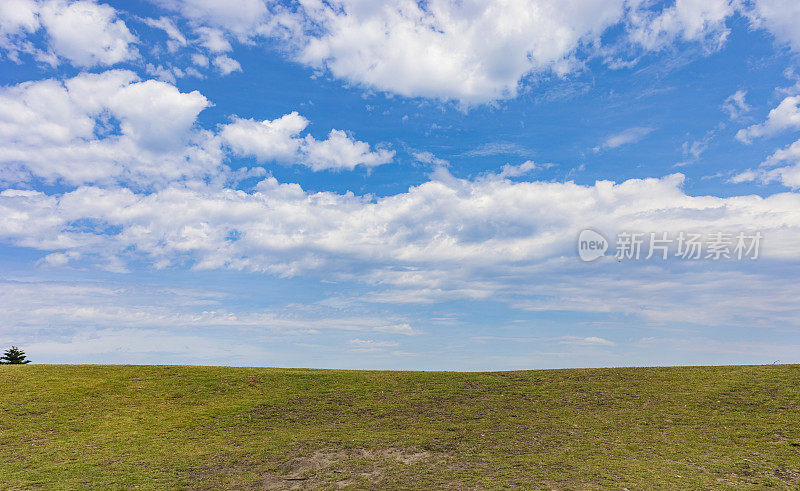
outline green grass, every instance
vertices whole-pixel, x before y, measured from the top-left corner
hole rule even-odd
[[[479,373],[347,371],[289,369],[161,366],[27,366],[0,366],[0,488],[61,488],[180,487],[203,488],[377,487],[456,488],[653,488],[800,487],[800,365],[712,367],[592,369]]]

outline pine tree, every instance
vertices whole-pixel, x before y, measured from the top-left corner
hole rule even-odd
[[[26,360],[25,352],[21,350],[16,346],[12,346],[10,349],[6,350],[4,354],[0,359],[0,364],[25,364],[30,363],[30,360]]]

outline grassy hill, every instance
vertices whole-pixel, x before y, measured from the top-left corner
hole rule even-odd
[[[159,366],[0,366],[0,488],[109,487],[291,488],[296,487],[444,487],[613,488],[774,486],[800,488],[800,365],[764,366],[596,369],[480,373],[346,371],[291,369]]]

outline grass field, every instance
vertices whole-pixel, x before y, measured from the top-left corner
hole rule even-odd
[[[365,487],[468,488],[595,488],[800,487],[800,365],[714,367],[593,369],[481,373],[348,371],[291,369],[163,366],[27,366],[0,366],[0,488],[163,487],[220,488]]]

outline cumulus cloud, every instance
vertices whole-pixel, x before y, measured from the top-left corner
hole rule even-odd
[[[574,69],[573,52],[584,43],[591,43],[609,26],[619,21],[623,11],[623,1],[582,0],[569,4],[549,0],[539,1],[519,0],[507,2],[466,1],[457,3],[441,0],[422,3],[412,1],[390,2],[368,2],[349,0],[330,3],[302,2],[296,11],[282,10],[272,21],[295,48],[295,58],[303,64],[328,71],[335,77],[360,85],[412,97],[420,96],[443,99],[455,99],[467,105],[516,96],[522,78],[534,72],[564,74]]]
[[[772,136],[787,130],[800,129],[800,96],[791,96],[785,98],[778,106],[770,111],[766,120],[762,123],[753,125],[747,128],[739,130],[736,135],[737,140],[747,144],[751,143],[753,139]]]
[[[231,40],[251,44],[264,40],[298,62],[353,85],[407,96],[459,101],[464,107],[514,97],[534,78],[548,75],[563,76],[583,69],[587,60],[601,53],[615,65],[634,64],[617,60],[619,53],[657,51],[682,43],[698,43],[710,52],[722,47],[729,33],[728,21],[740,12],[755,26],[769,30],[781,41],[796,45],[797,6],[789,0],[759,0],[747,3],[724,0],[678,0],[667,2],[580,0],[568,4],[554,0],[466,1],[433,0],[429,2],[341,0],[332,2],[304,1],[288,4],[249,0],[212,2],[205,0],[151,0],[157,4],[181,15],[206,49],[215,54],[231,51]],[[604,47],[604,34],[617,27],[623,34]],[[229,72],[233,64],[219,70]]]
[[[333,266],[327,261],[340,255],[354,261],[390,261],[402,265],[432,264],[438,261],[514,262],[558,256],[573,245],[573,234],[587,221],[617,229],[621,223],[641,229],[752,228],[757,223],[764,227],[794,229],[797,220],[796,195],[730,198],[690,197],[680,192],[680,174],[663,179],[633,180],[618,184],[602,181],[591,187],[565,183],[458,180],[431,181],[403,193],[372,201],[365,197],[324,192],[308,194],[295,184],[279,184],[273,177],[263,180],[254,194],[231,190],[199,190],[172,188],[148,194],[136,194],[128,190],[84,187],[56,197],[32,191],[7,190],[1,195],[4,215],[10,217],[3,230],[5,236],[42,249],[61,249],[49,241],[58,236],[65,249],[94,254],[114,254],[135,244],[138,252],[175,263],[191,257],[198,267],[228,267],[257,270],[296,271]],[[84,243],[85,235],[69,228],[70,222],[92,218],[99,228],[122,232],[99,236],[106,244],[96,251],[94,239]],[[142,226],[143,235],[131,235],[134,223]],[[793,248],[773,250],[771,254],[790,254]],[[86,203],[92,203],[91,216],[84,216]],[[691,210],[716,210],[706,215]],[[282,259],[276,261],[271,255],[280,254]]]
[[[121,133],[129,137],[142,147],[149,150],[161,150],[180,145],[201,111],[210,105],[208,100],[197,91],[182,93],[174,86],[151,80],[130,84],[122,88],[109,99],[107,107],[115,117],[119,117]],[[161,117],[155,116],[160,113],[165,115]]]
[[[521,309],[617,312],[642,316],[653,322],[675,321],[717,323],[760,322],[796,308],[794,287],[779,293],[785,282],[768,280],[769,273],[749,272],[737,263],[699,274],[697,268],[651,265],[647,275],[611,260],[590,271],[575,258],[574,247],[579,230],[591,226],[613,236],[621,230],[664,231],[675,236],[678,231],[761,231],[765,237],[760,260],[790,263],[800,254],[800,196],[791,192],[772,196],[692,197],[681,191],[682,175],[657,179],[631,180],[616,184],[602,180],[591,186],[552,182],[516,182],[496,179],[429,181],[404,193],[379,198],[327,192],[309,193],[295,184],[281,184],[273,178],[264,179],[252,193],[228,189],[171,188],[149,193],[84,187],[57,196],[33,191],[9,190],[0,193],[0,239],[11,244],[63,255],[58,262],[101,265],[110,269],[123,268],[128,261],[146,262],[160,269],[169,266],[259,271],[281,276],[299,275],[336,280],[353,280],[378,287],[360,301],[381,303],[438,301],[450,298],[490,298],[496,295]],[[712,301],[723,285],[742,285],[725,291],[732,299]],[[758,304],[774,311],[768,316]],[[761,287],[771,298],[762,298]],[[730,311],[720,314],[721,304]]]
[[[732,177],[731,181],[735,183],[753,181],[759,181],[762,183],[779,182],[785,186],[795,189],[800,188],[800,140],[798,140],[784,148],[777,150],[760,165],[758,169],[750,169],[740,173]]]
[[[20,51],[28,51],[33,49],[23,38],[39,29],[38,6],[34,0],[9,0],[0,3],[0,46],[12,60],[19,61],[18,55]]]
[[[795,162],[800,163],[800,141],[799,139],[785,148],[776,150],[764,163],[765,166],[773,166],[785,162]]]
[[[144,19],[145,23],[168,33],[167,49],[172,52],[195,41],[210,53],[215,68],[223,75],[242,69],[226,52],[232,51],[231,41],[251,43],[267,39],[296,61],[356,85],[407,96],[455,100],[466,106],[517,96],[529,77],[552,74],[562,76],[580,69],[602,44],[601,37],[612,26],[625,25],[626,34],[619,44],[646,50],[661,50],[678,42],[700,43],[712,51],[725,43],[729,30],[726,23],[737,11],[745,14],[755,26],[770,30],[776,38],[797,48],[797,6],[789,0],[759,0],[748,5],[722,0],[707,1],[681,0],[657,8],[647,2],[580,0],[576,5],[550,0],[479,1],[455,2],[436,0],[431,2],[339,0],[335,2],[302,1],[290,6],[254,0],[211,2],[204,0],[154,0],[158,5],[182,15],[195,39],[190,41],[170,18]],[[108,65],[136,58],[135,37],[111,7],[88,0],[69,2],[63,0],[10,0],[0,7],[0,44],[13,59],[21,52],[34,52],[40,60],[54,62],[60,57],[78,66]],[[36,50],[28,36],[42,27],[50,40],[46,50]],[[603,52],[615,52],[612,45]]]
[[[197,126],[198,114],[212,104],[198,91],[183,93],[169,83],[153,80],[142,81],[133,71],[113,70],[97,74],[85,73],[64,81],[48,79],[0,88],[0,162],[5,164],[0,173],[0,180],[10,183],[24,180],[24,176],[73,185],[123,182],[142,187],[157,186],[176,180],[209,179],[224,180],[230,177],[224,162],[227,156],[223,148],[230,148],[234,155],[256,156],[262,162],[273,160],[288,164],[298,163],[316,170],[348,170],[360,165],[369,167],[390,162],[395,152],[382,148],[371,149],[368,143],[356,140],[342,130],[332,130],[326,140],[318,140],[310,135],[299,135],[309,122],[294,112],[272,121],[260,122],[238,119],[220,128],[220,134]]]
[[[63,0],[47,0],[41,1],[11,0],[0,5],[0,46],[6,50],[11,58],[17,60],[19,51],[32,53],[41,61],[57,63],[61,58],[78,67],[106,66],[136,59],[139,53],[134,46],[139,41],[130,31],[124,21],[118,19],[116,10],[108,5],[97,3],[91,0],[82,0],[70,2]],[[46,40],[46,49],[37,49],[27,36],[43,29]]]
[[[19,62],[21,53],[32,55],[37,61],[53,65],[64,61],[81,68],[115,65],[122,62],[139,60],[140,55],[135,46],[139,41],[113,7],[93,0],[10,0],[0,5],[0,47],[11,60]],[[239,63],[223,53],[233,50],[230,41],[230,25],[224,30],[213,26],[190,24],[191,38],[187,38],[179,26],[179,19],[163,16],[156,18],[132,19],[151,28],[161,30],[167,34],[166,52],[173,55],[182,49],[190,50],[189,55],[204,56],[192,50],[206,50],[213,55],[213,65],[222,76],[241,70]],[[172,81],[187,74],[198,74],[196,69],[173,67],[173,60],[161,60],[163,66],[154,58],[147,65],[147,72],[167,81]],[[157,58],[162,49],[158,46],[149,54]],[[220,4],[208,2],[210,7]]]
[[[756,169],[749,169],[733,176],[730,181],[736,183],[752,181],[758,181],[762,183],[779,182],[785,186],[795,189],[800,188],[800,139],[787,147],[777,150],[770,156]],[[800,96],[791,96],[785,98],[778,106],[770,111],[765,121],[740,130],[736,133],[736,138],[743,143],[750,144],[754,139],[773,136],[788,130],[800,130]]]
[[[253,156],[263,163],[273,160],[288,162],[299,152],[301,139],[297,137],[309,124],[308,120],[301,116],[295,111],[274,120],[255,121],[251,119],[243,119],[235,118],[232,123],[224,125],[220,132],[221,138],[237,155],[246,156]]]
[[[752,9],[746,11],[754,25],[764,28],[771,32],[779,42],[788,44],[794,51],[800,51],[800,6],[797,1],[789,0],[758,0],[752,3]]]
[[[49,181],[62,181],[70,184],[112,182],[118,179],[144,183],[152,181],[202,175],[218,168],[221,157],[207,137],[192,131],[197,115],[210,103],[200,92],[182,93],[170,84],[153,80],[141,81],[132,71],[116,70],[97,74],[82,74],[65,81],[44,80],[0,88],[0,160],[12,169],[17,166],[33,176]]]
[[[800,199],[794,191],[767,196],[691,196],[682,191],[682,176],[588,184],[518,180],[544,167],[528,159],[529,149],[506,142],[490,142],[461,155],[519,155],[521,164],[503,166],[498,172],[463,180],[447,173],[446,162],[427,151],[414,151],[414,159],[437,166],[432,178],[401,193],[379,196],[307,191],[297,184],[280,182],[260,168],[228,169],[238,157],[325,170],[347,170],[390,163],[395,153],[382,144],[372,145],[343,129],[324,128],[316,137],[308,133],[309,121],[296,112],[266,120],[235,118],[214,128],[202,128],[197,118],[212,102],[197,91],[183,92],[165,81],[143,80],[130,71],[116,70],[59,80],[45,79],[0,88],[0,217],[0,242],[41,251],[40,268],[98,267],[121,273],[133,265],[160,268],[229,269],[357,283],[368,288],[346,301],[369,306],[491,299],[525,311],[571,311],[630,316],[651,324],[679,323],[724,326],[797,325],[799,288],[791,275],[800,254]],[[184,58],[226,74],[242,69],[232,57],[233,44],[271,35],[299,62],[360,86],[397,93],[477,104],[518,95],[529,77],[578,70],[601,33],[629,14],[628,33],[641,48],[657,50],[678,42],[698,42],[713,50],[725,40],[731,8],[726,3],[680,1],[643,14],[644,3],[584,1],[568,5],[556,2],[416,2],[301,2],[291,9],[249,0],[226,2],[164,0],[161,4],[182,14],[184,19],[146,19],[142,22],[168,34],[168,49],[199,49]],[[271,310],[248,311],[220,308],[211,297],[185,303],[169,293],[140,302],[125,301],[123,293],[82,289],[55,294],[45,285],[0,284],[2,318],[18,327],[56,321],[70,325],[119,326],[190,351],[211,349],[205,339],[168,332],[172,328],[195,327],[305,331],[326,328],[360,332],[348,345],[360,351],[391,350],[397,342],[372,340],[371,336],[419,334],[419,330],[404,318],[321,315],[300,318]],[[0,46],[11,56],[23,52],[85,68],[134,60],[136,39],[111,6],[83,0],[77,2],[9,0],[0,4]],[[588,226],[612,236],[621,229],[656,232],[761,230],[765,237],[760,263],[678,264],[674,261],[628,264],[602,259],[588,266],[575,259],[577,233]],[[143,353],[149,348],[117,330],[100,330],[34,346],[44,352],[130,350]],[[800,141],[774,152],[761,167],[735,177],[800,187]],[[762,123],[741,130],[739,139],[746,142],[800,127],[797,96],[786,98]],[[653,129],[637,126],[606,138],[595,150],[613,149],[642,139]],[[749,109],[743,90],[726,99],[722,109],[735,119]],[[614,346],[605,336],[557,337],[564,345]],[[144,69],[169,81],[181,76],[175,67],[156,61]],[[713,134],[684,148],[687,154],[697,159]],[[764,20],[762,25],[793,46],[791,36]],[[245,177],[261,180],[244,191],[230,183]],[[65,184],[45,192],[39,182]]]
[[[249,119],[236,119],[231,123],[223,126],[220,133],[222,139],[236,155],[256,157],[260,162],[278,161],[284,163],[298,163],[307,166],[316,171],[327,170],[351,170],[360,165],[371,167],[391,162],[395,152],[382,148],[371,150],[368,143],[355,140],[343,130],[331,130],[326,140],[318,140],[309,134],[302,138],[300,134],[306,127],[309,122],[295,111],[274,120],[256,121]]]
[[[345,169],[350,170],[359,165],[367,167],[373,167],[391,162],[395,152],[384,148],[378,148],[374,152],[366,142],[355,140],[343,130],[330,130],[327,140],[317,140],[309,134],[304,138],[301,150],[303,154],[301,162],[315,170],[340,170]]]
[[[85,0],[70,3],[56,0],[43,3],[39,14],[42,26],[47,32],[51,49],[59,56],[67,59],[73,64],[79,66],[111,65],[136,58],[138,52],[130,45],[138,40],[130,32],[124,22],[116,18],[116,11],[110,6]]]
[[[333,3],[301,2],[296,11],[278,10],[270,24],[272,29],[295,46],[295,57],[300,62],[352,83],[407,96],[457,100],[468,105],[517,96],[526,77],[532,74],[568,74],[582,67],[576,51],[583,46],[601,46],[601,35],[613,26],[624,25],[627,32],[622,44],[636,46],[647,51],[661,50],[680,42],[700,43],[708,51],[719,49],[726,42],[729,32],[727,21],[740,10],[750,13],[754,23],[772,31],[780,38],[796,35],[791,18],[798,9],[787,0],[760,0],[755,10],[729,0],[677,0],[662,7],[660,3],[586,0],[569,3],[545,0],[485,1],[450,2],[445,0],[426,2],[366,2],[355,0],[341,0]],[[780,19],[782,12],[791,14]]]

